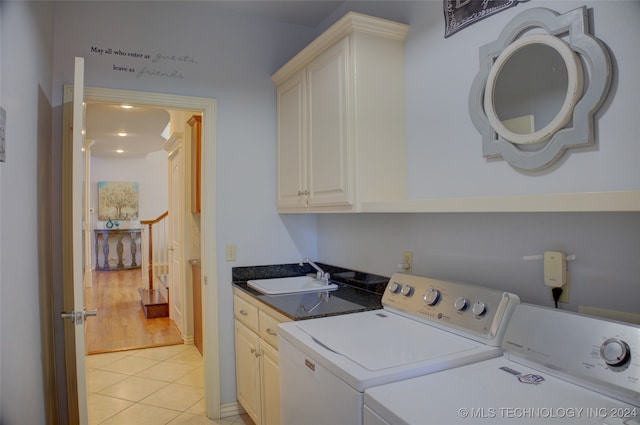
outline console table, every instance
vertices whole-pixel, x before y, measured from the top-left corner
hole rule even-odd
[[[141,229],[94,229],[95,235],[95,244],[96,270],[101,271],[116,270],[133,269],[141,267],[136,261],[137,245],[141,236]],[[109,264],[109,238],[117,237],[116,249],[118,260],[117,266],[112,268]],[[127,265],[124,264],[123,254],[124,252],[124,239],[128,239],[131,255],[131,263]],[[99,255],[101,246],[104,260],[101,265]]]

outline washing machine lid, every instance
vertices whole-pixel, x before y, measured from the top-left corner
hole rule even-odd
[[[320,320],[302,321],[298,323],[298,328],[309,336],[319,345],[357,364],[366,370],[374,372],[405,365],[428,362],[436,363],[445,362],[453,355],[459,355],[468,352],[470,356],[479,349],[486,350],[485,346],[474,341],[407,318],[384,310],[324,318]]]
[[[635,407],[529,367],[500,357],[432,374],[371,388],[365,390],[364,402],[367,407],[388,422],[397,425],[412,425],[426,423],[468,424],[480,420],[489,421],[493,423],[543,424],[550,423],[573,423],[635,425],[639,424],[640,407]]]

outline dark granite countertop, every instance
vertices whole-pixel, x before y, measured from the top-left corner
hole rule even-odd
[[[293,320],[300,320],[351,313],[382,308],[381,298],[389,278],[355,271],[319,263],[320,268],[331,274],[331,282],[338,286],[337,290],[310,293],[273,295],[265,295],[248,286],[247,280],[300,276],[316,272],[308,263],[303,266],[294,263],[277,265],[244,267],[236,267],[232,269],[233,285],[239,289]]]

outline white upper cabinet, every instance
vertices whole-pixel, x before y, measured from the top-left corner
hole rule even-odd
[[[277,87],[278,130],[277,199],[279,212],[320,212],[361,211],[362,203],[407,199],[405,114],[404,40],[408,29],[406,25],[350,12],[337,22],[273,75],[272,79]]]
[[[278,165],[277,174],[278,185],[277,192],[277,200],[278,206],[296,207],[303,206],[303,193],[306,187],[306,179],[304,165],[306,148],[303,142],[305,138],[304,134],[303,117],[305,113],[305,100],[304,84],[305,75],[301,70],[277,88],[277,101],[278,119],[277,156]]]

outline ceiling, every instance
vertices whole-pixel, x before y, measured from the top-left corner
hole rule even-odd
[[[240,13],[257,16],[282,22],[315,28],[344,2],[344,0],[212,0],[217,6]]]
[[[150,152],[162,150],[165,139],[162,134],[169,122],[169,112],[163,109],[155,108],[134,107],[130,109],[123,109],[121,104],[87,103],[86,108],[86,139],[94,142],[91,148],[91,153],[93,157],[126,159],[143,158]],[[127,136],[119,136],[123,131]],[[121,148],[122,153],[115,152]]]
[[[86,111],[86,139],[95,141],[90,150],[93,157],[126,159],[143,158],[150,152],[161,150],[165,141],[162,134],[169,121],[169,111],[157,108],[135,107],[131,109],[123,109],[120,104],[88,103]],[[341,0],[212,0],[218,6],[239,13],[257,16],[282,22],[315,28],[344,2]],[[121,132],[126,132],[128,136],[117,136]],[[123,153],[117,153],[116,149],[122,149]]]

